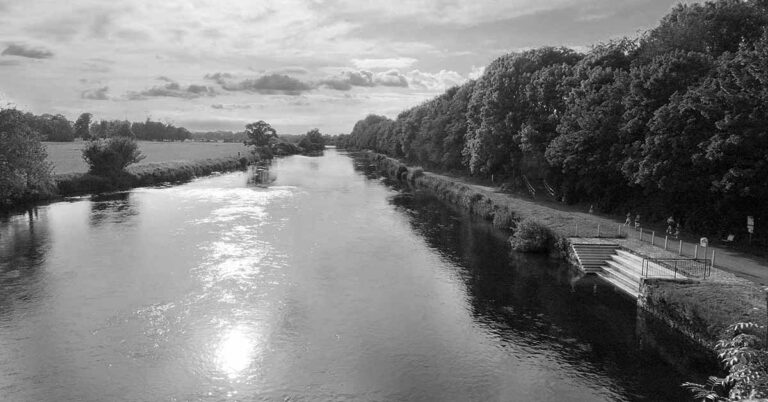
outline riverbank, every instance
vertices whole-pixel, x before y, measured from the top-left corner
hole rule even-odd
[[[547,229],[550,237],[548,251],[557,255],[569,262],[572,266],[579,267],[572,253],[569,238],[574,235],[583,238],[612,238],[611,242],[620,242],[621,246],[642,256],[658,258],[674,254],[634,238],[625,238],[628,229],[613,221],[587,213],[567,211],[502,193],[491,187],[467,183],[455,178],[424,171],[418,167],[410,167],[395,159],[367,151],[366,156],[377,168],[391,177],[411,183],[415,187],[432,192],[439,198],[487,221],[510,234],[513,241],[522,220],[535,222]],[[728,326],[734,323],[747,321],[764,322],[766,314],[766,301],[763,289],[756,284],[716,268],[712,268],[712,274],[705,280],[669,281],[654,280],[645,282],[641,289],[641,296],[637,301],[638,307],[648,311],[706,348],[713,350],[716,342],[722,338]]]
[[[136,187],[156,185],[164,183],[177,183],[191,180],[197,177],[205,176],[217,172],[226,172],[245,169],[248,165],[256,161],[255,156],[250,155],[239,158],[235,157],[214,158],[201,160],[159,162],[141,165],[130,166],[123,173],[116,176],[100,176],[87,173],[72,173],[54,176],[56,191],[54,197],[63,197],[125,190]]]

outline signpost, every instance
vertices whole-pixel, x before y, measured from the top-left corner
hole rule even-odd
[[[752,235],[754,232],[754,220],[753,216],[747,216],[747,229],[749,233],[749,244],[751,244],[751,239]]]

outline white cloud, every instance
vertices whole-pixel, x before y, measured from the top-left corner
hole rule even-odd
[[[442,70],[437,73],[428,73],[417,70],[413,70],[405,74],[411,86],[437,92],[443,91],[451,87],[464,83],[467,79],[460,74],[454,71]]]

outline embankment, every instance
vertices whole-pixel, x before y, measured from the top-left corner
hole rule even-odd
[[[512,246],[520,245],[517,250],[549,251],[558,255],[572,265],[578,267],[578,262],[572,252],[569,239],[575,230],[583,237],[597,237],[596,226],[602,222],[603,234],[615,234],[618,228],[615,223],[590,214],[562,209],[496,192],[493,188],[467,183],[452,177],[426,172],[417,167],[409,167],[397,160],[380,154],[366,152],[368,160],[388,176],[409,183],[418,188],[428,190],[444,201],[455,205],[472,214],[492,222],[494,226],[510,233]],[[766,315],[766,300],[762,289],[751,282],[737,278],[732,274],[717,270],[710,279],[703,281],[668,281],[652,279],[644,281],[638,305],[708,349],[713,350],[716,341],[722,337],[727,327],[733,323],[749,321],[764,323]],[[627,239],[617,240],[622,246],[641,254],[656,257],[660,256],[645,254],[649,246]],[[546,247],[530,247],[538,239],[544,239]]]
[[[250,164],[255,162],[254,156],[240,157],[242,158],[229,157],[189,161],[177,161],[161,162],[132,166],[120,174],[109,176],[101,176],[88,173],[73,173],[55,176],[57,192],[56,196],[62,197],[124,190],[137,187],[155,185],[163,183],[177,183],[191,180],[197,177],[209,175],[215,172],[225,172],[245,169]]]

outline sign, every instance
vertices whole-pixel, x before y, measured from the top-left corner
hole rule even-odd
[[[708,239],[706,237],[702,237],[701,239],[700,237],[700,246],[705,248],[708,247]]]
[[[754,233],[754,220],[753,216],[747,216],[747,229],[750,234]]]

